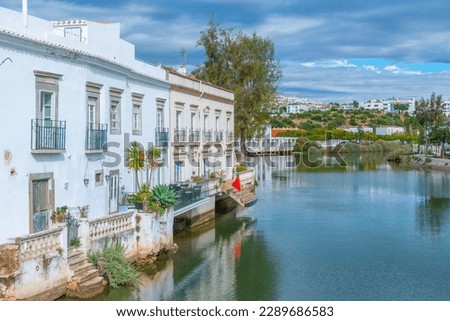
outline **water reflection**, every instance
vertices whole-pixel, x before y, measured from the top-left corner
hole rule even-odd
[[[187,231],[178,237],[176,241],[181,246],[174,259],[174,293],[170,299],[175,300],[268,300],[273,299],[273,292],[276,274],[267,251],[263,237],[255,233],[256,222],[248,217],[241,217],[235,214],[229,214],[217,218],[212,227],[206,230],[196,231]]]
[[[416,212],[418,228],[422,235],[433,235],[438,234],[442,232],[442,228],[445,226],[448,219],[450,208],[450,198],[444,198],[426,197],[424,201],[418,204]]]
[[[264,300],[274,300],[277,274],[267,249],[263,236],[256,232],[256,220],[236,213],[230,213],[226,215],[218,216],[216,220],[208,223],[196,229],[184,231],[175,238],[175,242],[180,245],[179,251],[173,256],[157,262],[158,266],[151,266],[141,272],[141,285],[137,288],[125,287],[118,289],[109,289],[106,293],[94,299],[99,300]]]
[[[446,225],[450,212],[450,201],[448,193],[450,189],[450,181],[448,176],[440,172],[422,172],[420,178],[420,187],[419,191],[422,196],[416,207],[416,222],[418,231],[423,235],[438,236]]]
[[[336,172],[359,171],[369,171],[401,169],[397,164],[386,162],[386,154],[380,153],[348,153],[339,155],[327,154],[300,154],[298,153],[294,155],[282,156],[274,156],[254,157],[245,159],[243,164],[248,167],[252,167],[256,169],[257,180],[262,181],[266,179],[275,172],[284,173],[291,171],[302,172]],[[283,174],[279,177],[283,178]]]

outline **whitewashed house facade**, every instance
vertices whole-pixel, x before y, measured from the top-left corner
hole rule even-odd
[[[130,141],[139,141],[146,149],[150,141],[154,143],[157,113],[165,113],[168,120],[168,101],[169,85],[165,80],[165,70],[137,61],[134,56],[134,46],[120,38],[120,24],[108,24],[83,21],[65,21],[53,23],[28,16],[28,26],[24,27],[21,13],[0,8],[0,60],[7,59],[0,68],[2,103],[4,130],[0,143],[3,159],[2,183],[0,187],[0,203],[3,208],[14,208],[14,214],[9,220],[9,227],[0,234],[0,243],[13,236],[39,231],[41,227],[32,225],[47,224],[37,217],[42,206],[51,210],[62,205],[75,206],[89,204],[91,218],[118,212],[123,192],[133,190],[133,176],[126,168],[124,162],[124,149]],[[48,195],[49,204],[38,204],[39,198],[35,195],[38,191]],[[162,173],[158,176],[162,184],[169,173]]]
[[[156,127],[168,127],[169,115],[169,83],[164,69],[136,60],[134,46],[120,38],[120,25],[79,20],[51,22],[0,7],[0,93],[3,98],[0,108],[3,122],[3,133],[0,138],[0,154],[2,158],[0,174],[0,215],[4,223],[0,224],[0,244],[16,244],[19,248],[19,260],[23,266],[30,261],[34,272],[23,278],[16,279],[16,298],[24,298],[54,286],[42,272],[42,268],[41,255],[58,256],[49,268],[53,268],[53,279],[61,283],[67,276],[66,266],[55,263],[67,260],[67,240],[64,235],[65,228],[56,228],[49,216],[58,207],[67,206],[75,209],[80,206],[90,205],[87,235],[98,238],[108,228],[116,233],[126,232],[133,233],[134,221],[130,218],[137,213],[130,213],[123,217],[116,216],[126,209],[120,206],[127,192],[133,192],[135,188],[134,175],[124,164],[124,151],[131,141],[137,141],[147,148],[156,140]],[[153,183],[168,183],[170,178],[169,167],[171,156],[167,147],[163,147],[164,166],[158,169]],[[166,233],[171,239],[171,223],[169,219]],[[49,236],[43,234],[52,229],[58,232]],[[37,246],[47,249],[42,253],[33,249]],[[0,283],[0,300],[5,286]],[[141,182],[145,180],[146,173],[141,173]],[[156,240],[156,236],[148,235],[149,239]],[[109,216],[119,217],[115,222]]]
[[[234,94],[230,91],[201,81],[190,75],[167,68],[167,79],[171,84],[169,108],[170,120],[169,138],[173,145],[171,150],[172,160],[170,167],[170,182],[184,182],[198,176],[208,178],[211,174],[223,171],[225,175],[224,179],[231,179],[234,162],[233,152],[234,128]]]
[[[215,212],[215,195],[221,191],[222,184],[232,179],[235,160],[233,143],[234,137],[234,94],[227,90],[199,80],[192,76],[185,73],[184,69],[177,71],[167,66],[166,71],[166,79],[171,85],[169,100],[169,128],[161,130],[159,137],[164,137],[163,133],[167,131],[170,144],[170,182],[177,194],[178,202],[174,210],[175,217],[188,220],[191,227],[214,218]],[[157,145],[163,146],[162,142],[157,141]]]

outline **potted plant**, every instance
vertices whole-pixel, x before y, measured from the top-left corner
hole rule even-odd
[[[53,223],[57,222],[58,223],[64,222],[66,220],[67,216],[67,206],[63,206],[61,207],[57,207],[55,211],[52,213],[51,217],[50,217]]]

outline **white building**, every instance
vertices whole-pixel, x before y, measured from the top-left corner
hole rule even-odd
[[[155,142],[155,131],[159,112],[168,120],[169,83],[165,79],[165,70],[136,60],[134,54],[134,45],[120,39],[120,24],[108,24],[77,20],[54,23],[29,16],[25,26],[22,14],[0,7],[0,60],[8,59],[0,67],[4,133],[0,141],[0,148],[4,158],[0,189],[0,205],[12,215],[3,219],[8,221],[8,227],[0,231],[0,243],[11,237],[40,231],[49,227],[49,215],[56,207],[90,205],[90,217],[95,218],[119,211],[122,193],[133,190],[133,176],[124,165],[124,149],[130,141],[137,141],[147,148],[149,142]],[[167,167],[162,169],[158,179],[162,182],[169,179]],[[104,153],[107,141],[109,152]]]
[[[168,133],[168,137],[171,144],[169,151],[170,155],[170,181],[177,194],[178,203],[175,207],[175,217],[188,218],[189,223],[202,222],[214,218],[215,200],[215,194],[221,191],[221,183],[232,179],[234,163],[233,143],[234,133],[234,94],[227,90],[199,80],[181,70],[177,71],[167,67],[166,76],[171,85],[169,101],[169,128],[160,130]]]
[[[380,100],[374,99],[368,101],[364,103],[363,108],[369,110],[383,110],[387,112],[397,112],[394,107],[397,105],[405,105],[409,107],[406,111],[410,114],[414,113],[416,100],[414,98],[410,99],[405,99],[393,98],[391,99],[384,99]]]
[[[363,106],[364,109],[369,110],[387,110],[388,106],[386,102],[385,101],[372,99],[373,100],[366,101]]]
[[[70,211],[79,221],[78,237],[81,241],[80,255],[86,256],[88,251],[101,249],[115,239],[125,246],[129,255],[145,255],[173,242],[173,212],[168,211],[160,217],[152,213],[140,213],[139,221],[135,210],[128,211],[122,206],[126,193],[134,191],[136,184],[133,173],[126,168],[124,160],[125,150],[133,140],[148,148],[156,139],[156,127],[168,127],[169,115],[169,83],[164,69],[136,60],[134,46],[120,38],[120,25],[79,20],[50,22],[0,7],[0,93],[3,98],[0,108],[3,118],[3,133],[0,139],[0,153],[3,159],[0,172],[0,206],[3,210],[1,216],[4,223],[0,225],[0,254],[13,253],[11,257],[17,259],[16,271],[5,272],[5,267],[0,263],[0,298],[53,298],[64,293],[68,280],[74,275],[68,250],[70,241],[68,222],[57,224],[49,218],[58,207],[68,206]],[[163,148],[164,166],[158,169],[153,183],[169,183],[169,165],[172,157],[167,148]],[[90,206],[88,218],[82,218],[77,208],[86,205]],[[145,181],[146,173],[141,173],[141,182]]]
[[[405,129],[403,127],[395,126],[381,126],[383,127],[378,127],[375,129],[375,133],[378,135],[390,135],[400,133],[405,133]]]

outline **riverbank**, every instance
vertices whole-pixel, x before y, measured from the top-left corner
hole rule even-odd
[[[409,165],[412,169],[425,170],[434,170],[445,171],[450,172],[450,159],[434,158],[426,158],[424,155],[420,156],[414,155],[416,156],[409,156]]]

